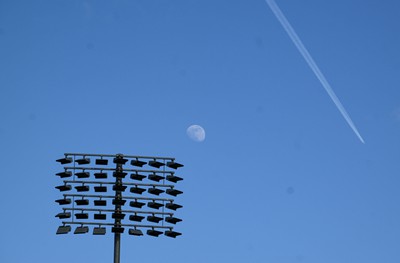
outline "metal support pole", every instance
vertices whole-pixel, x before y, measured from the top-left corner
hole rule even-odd
[[[114,263],[120,263],[120,233],[114,233],[115,237],[114,235]]]
[[[114,263],[120,263],[120,238],[121,238],[120,234],[116,231],[114,234]],[[121,191],[117,189],[116,188],[115,195],[115,200],[119,200],[122,199]],[[115,217],[114,227],[121,227],[121,219]],[[121,205],[119,205],[116,201],[115,206],[115,213],[120,213],[121,209]],[[115,186],[123,184],[122,183],[122,179],[117,176],[116,175],[116,179]],[[122,173],[122,164],[117,163],[116,167],[116,171],[121,171]]]

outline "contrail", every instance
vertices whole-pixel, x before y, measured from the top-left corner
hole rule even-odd
[[[301,54],[304,58],[311,69],[319,80],[326,91],[348,124],[363,144],[365,143],[350,117],[346,111],[344,107],[336,95],[328,82],[325,77],[322,73],[310,54],[284,15],[274,0],[265,0],[289,36]]]

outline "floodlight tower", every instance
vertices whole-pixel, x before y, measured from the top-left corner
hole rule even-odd
[[[106,226],[111,227],[111,231],[114,235],[114,263],[120,263],[120,251],[121,235],[127,226],[129,235],[138,236],[143,236],[142,229],[146,229],[149,236],[157,237],[163,233],[169,237],[175,238],[182,234],[173,230],[173,225],[183,220],[173,216],[175,212],[165,212],[164,208],[175,211],[182,207],[171,198],[159,197],[162,193],[176,197],[184,192],[176,189],[174,184],[166,184],[166,180],[175,184],[183,179],[175,175],[175,170],[184,166],[170,157],[140,156],[134,156],[119,154],[114,155],[108,154],[64,153],[64,158],[56,160],[63,165],[64,171],[56,174],[61,178],[66,178],[61,185],[54,187],[61,192],[73,191],[72,186],[74,186],[76,192],[63,194],[63,198],[55,201],[62,206],[63,211],[55,216],[61,219],[72,219],[68,221],[62,221],[62,225],[57,229],[57,234],[66,234],[70,232],[72,225],[78,225],[73,234],[83,234],[89,232],[89,226],[94,226],[93,235],[106,235]],[[129,214],[129,221],[141,222],[147,216],[148,224],[125,223],[125,214]],[[112,186],[115,195],[107,195],[108,186]],[[135,169],[123,167],[129,160],[131,166]],[[96,158],[95,165],[88,166],[91,162],[91,158]],[[112,173],[115,180],[108,179],[108,173]],[[125,208],[126,200],[130,200],[129,204],[130,208]],[[108,166],[110,157],[115,165]],[[143,179],[158,182],[143,183]],[[125,190],[130,186],[130,194],[125,194]],[[151,169],[141,169],[145,165],[149,165]],[[124,180],[128,173],[130,173],[130,180]],[[111,214],[112,221],[106,221]],[[92,170],[94,179],[90,179]],[[66,166],[72,162],[74,166]],[[112,198],[112,206],[108,201]],[[147,209],[143,207],[147,201]],[[161,212],[153,210],[158,210],[162,208]],[[94,207],[89,204],[93,203]]]
[[[119,229],[121,229],[121,222],[122,216],[121,209],[122,193],[121,195],[122,185],[122,181],[121,177],[123,176],[123,172],[122,165],[126,163],[127,159],[124,159],[122,155],[117,155],[115,159],[116,166],[115,179],[115,199],[114,206],[115,204],[114,220],[115,218],[114,225],[114,230]],[[121,231],[119,230],[114,232],[114,261],[115,263],[119,263],[120,261],[120,239]],[[118,174],[122,175],[120,176],[116,175]]]

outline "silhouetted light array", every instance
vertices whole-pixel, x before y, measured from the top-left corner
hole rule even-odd
[[[56,161],[63,165],[62,171],[55,174],[63,181],[60,185],[55,187],[63,196],[54,201],[59,204],[62,211],[55,216],[61,220],[61,224],[58,228],[56,234],[66,234],[72,232],[76,234],[84,234],[90,232],[94,235],[104,235],[108,232],[118,234],[127,233],[133,236],[141,236],[145,233],[150,236],[157,237],[162,234],[174,238],[182,234],[174,231],[175,225],[183,220],[175,216],[175,211],[183,206],[176,203],[174,198],[184,193],[174,187],[184,179],[176,175],[176,170],[184,166],[172,158],[160,157],[130,156],[126,155],[86,154],[66,153],[64,157]]]

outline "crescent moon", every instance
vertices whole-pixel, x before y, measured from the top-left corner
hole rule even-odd
[[[188,137],[194,141],[199,142],[201,142],[205,140],[205,130],[199,125],[192,125],[187,128],[187,133]]]

